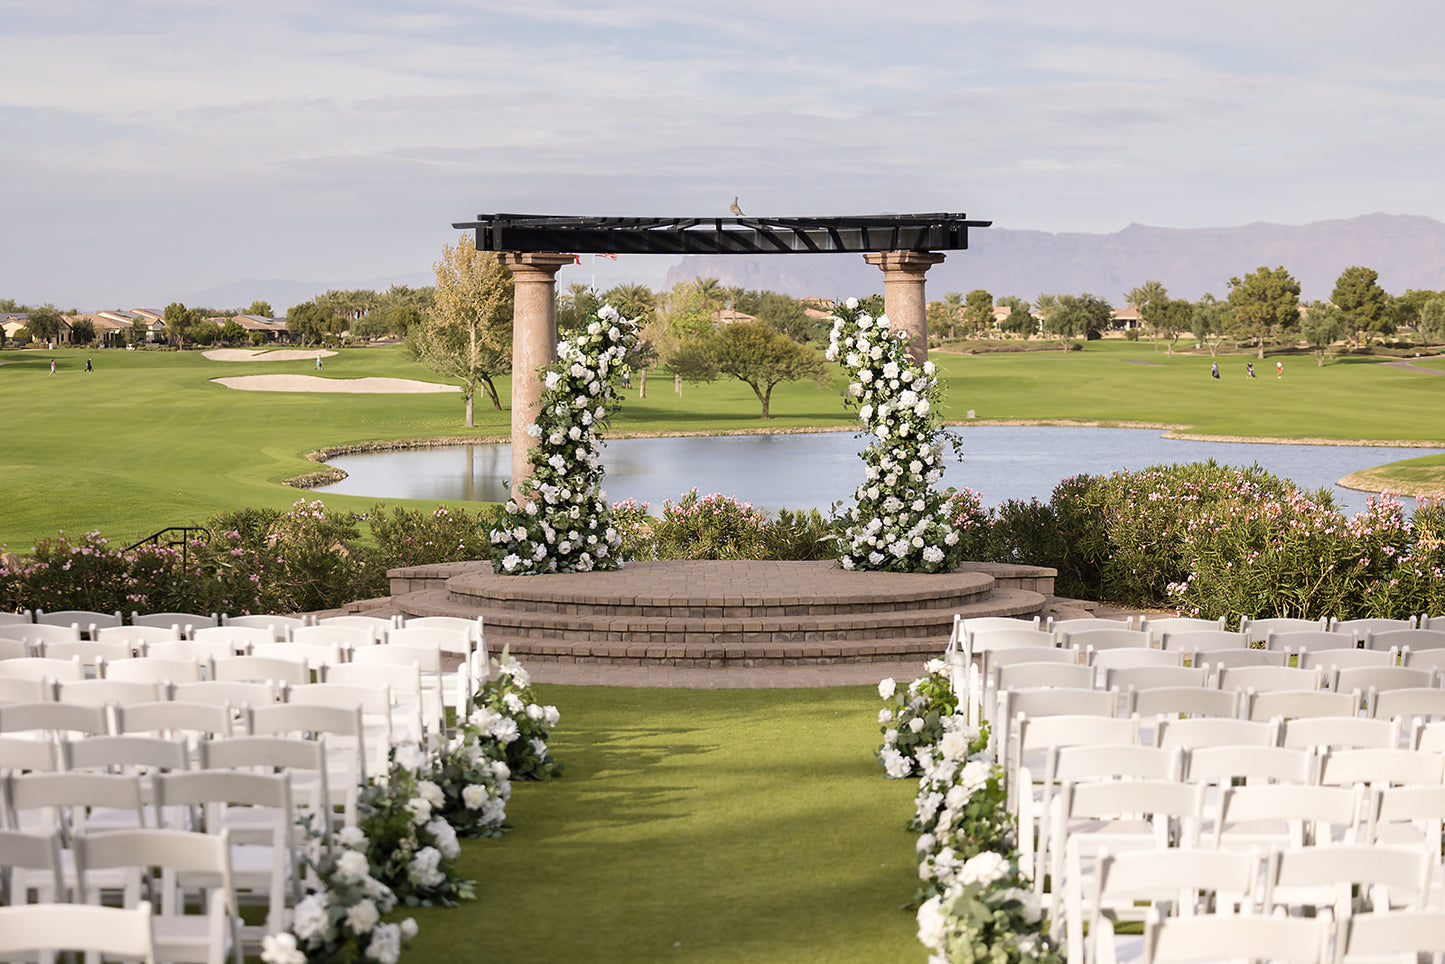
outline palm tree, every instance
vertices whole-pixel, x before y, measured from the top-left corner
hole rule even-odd
[[[947,292],[943,297],[944,314],[949,326],[950,332],[949,336],[951,340],[955,338],[956,324],[962,313],[964,297],[961,292]]]
[[[1138,311],[1142,322],[1145,317],[1147,309],[1152,305],[1161,305],[1168,301],[1168,292],[1164,285],[1156,280],[1150,280],[1128,292],[1125,297],[1128,304]],[[1158,332],[1151,323],[1154,348],[1157,352]]]

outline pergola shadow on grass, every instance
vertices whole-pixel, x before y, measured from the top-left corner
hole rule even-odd
[[[559,706],[563,720],[553,734],[553,753],[566,767],[564,775],[546,783],[515,784],[504,838],[466,842],[458,870],[478,880],[478,902],[456,910],[420,910],[421,933],[406,957],[417,960],[832,962],[922,959],[913,914],[903,907],[917,887],[914,839],[905,827],[913,808],[914,781],[888,781],[872,755],[879,741],[877,698],[872,686],[798,690],[668,690],[538,685],[539,698]]]

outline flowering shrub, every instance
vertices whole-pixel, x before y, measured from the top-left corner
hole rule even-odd
[[[618,554],[620,560],[652,559],[656,557],[654,532],[656,521],[648,514],[649,504],[629,498],[612,504],[611,508],[614,527],[618,530],[621,542]]]
[[[406,941],[417,935],[417,925],[411,917],[397,923],[382,923],[380,918],[394,909],[397,901],[393,890],[373,876],[367,854],[371,844],[363,830],[348,826],[335,835],[336,846],[329,852],[322,849],[320,831],[309,822],[305,825],[309,836],[305,859],[312,872],[306,883],[309,894],[296,905],[290,930],[263,938],[261,960],[267,964],[302,964],[324,962],[340,964],[369,960],[382,964],[395,964]]]
[[[982,495],[969,488],[948,491],[947,509],[951,525],[959,538],[960,558],[972,560],[985,560],[993,557],[993,527],[990,512],[983,504]]]
[[[931,747],[944,737],[944,720],[955,714],[959,699],[952,689],[950,668],[943,660],[932,659],[925,666],[925,675],[916,679],[904,690],[899,690],[894,679],[886,678],[879,683],[878,694],[885,704],[878,717],[884,740],[877,754],[888,778],[899,779],[919,774],[930,758]]]
[[[484,534],[495,514],[495,510],[484,508],[471,515],[464,509],[440,505],[428,513],[396,507],[388,512],[384,504],[376,504],[366,516],[376,547],[379,564],[370,568],[381,580],[376,595],[386,592],[385,569],[462,560],[480,560],[490,558],[491,544]]]
[[[700,498],[694,487],[676,503],[670,500],[665,501],[661,520],[655,527],[655,541],[658,558],[673,559],[754,559],[760,556],[767,519],[766,514],[749,503],[739,503],[735,498],[715,493]]]
[[[535,699],[526,670],[504,650],[500,659],[492,659],[495,675],[484,682],[473,699],[473,708],[467,724],[476,730],[488,756],[506,763],[511,779],[528,780],[545,780],[560,772],[561,766],[550,756],[547,738],[561,716],[555,706],[539,704]]]
[[[861,454],[867,478],[855,491],[856,504],[847,512],[848,525],[839,546],[839,561],[844,568],[909,572],[937,572],[952,569],[962,558],[959,539],[942,495],[933,485],[942,477],[944,434],[938,412],[941,390],[932,361],[917,366],[907,351],[906,337],[894,333],[886,315],[874,319],[852,299],[834,306],[835,321],[826,358],[843,362],[849,378],[848,402],[856,406],[861,424],[875,439]]]
[[[441,787],[429,779],[421,778],[407,765],[425,765],[425,754],[417,748],[410,754],[398,753],[387,780],[363,788],[358,803],[360,829],[368,841],[373,875],[408,906],[456,906],[459,901],[475,899],[473,881],[457,876],[454,863],[460,854],[460,843],[452,826],[438,812],[446,808],[446,797]]]
[[[489,758],[490,742],[480,728],[468,720],[458,726],[452,738],[437,751],[431,762],[430,780],[442,789],[443,804],[435,809],[462,837],[488,837],[501,835],[506,817],[505,807],[511,795],[510,769],[504,760]]]
[[[617,370],[637,337],[637,321],[621,318],[612,306],[603,306],[589,325],[558,341],[557,359],[544,369],[538,420],[527,428],[530,435],[538,440],[530,454],[531,475],[520,484],[523,502],[508,501],[490,533],[498,572],[517,575],[616,569],[621,541],[601,487],[604,470],[599,457],[600,430],[606,423]]]

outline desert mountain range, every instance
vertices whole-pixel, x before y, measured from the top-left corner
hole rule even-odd
[[[1115,234],[1053,233],[997,227],[971,230],[969,250],[954,252],[927,274],[927,296],[934,301],[947,292],[985,288],[996,297],[1014,294],[1032,302],[1040,293],[1095,293],[1119,307],[1124,304],[1124,293],[1148,280],[1161,280],[1173,297],[1195,300],[1207,291],[1225,298],[1229,279],[1263,267],[1285,266],[1301,283],[1301,300],[1328,299],[1342,270],[1355,264],[1377,269],[1381,286],[1397,296],[1408,289],[1445,289],[1445,224],[1428,217],[1377,213],[1349,219],[1322,221],[1300,226],[1257,223],[1227,228],[1175,229],[1132,224]],[[882,273],[855,255],[736,256],[726,255],[688,256],[667,271],[666,286],[699,277],[716,277],[727,286],[838,298],[882,291]]]

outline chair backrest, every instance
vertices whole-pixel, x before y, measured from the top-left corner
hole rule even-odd
[[[129,682],[167,683],[199,681],[202,677],[200,661],[194,657],[175,659],[152,656],[114,660],[103,660],[98,663],[97,669],[102,679]]]
[[[1445,629],[1440,628],[1430,629],[1367,630],[1363,638],[1365,648],[1370,650],[1395,648],[1402,650],[1408,647],[1412,650],[1438,650],[1445,649]]]
[[[1225,631],[1225,618],[1207,619],[1188,617],[1150,617],[1146,615],[1142,618],[1138,629],[1149,633],[1158,646],[1166,633],[1173,633],[1199,631]]]
[[[1387,749],[1369,748],[1332,749],[1321,758],[1319,782],[1325,785],[1349,786],[1358,783],[1366,783],[1375,786],[1441,786],[1445,779],[1445,753],[1399,749],[1391,747]]]
[[[970,654],[976,654],[990,650],[1026,647],[1051,648],[1058,646],[1057,638],[1052,634],[1035,629],[1021,628],[1002,628],[972,631],[967,634],[965,651]]]
[[[354,662],[322,668],[324,685],[337,684],[376,688],[386,687],[390,690],[392,702],[391,719],[394,740],[398,742],[420,742],[426,738],[427,720],[423,682],[420,668],[414,664],[378,664]]]
[[[1163,747],[1181,746],[1187,748],[1211,746],[1278,746],[1282,724],[1277,721],[1253,721],[1216,717],[1196,717],[1181,719],[1159,719],[1155,737],[1156,745]]]
[[[205,639],[172,641],[146,644],[147,657],[176,660],[197,660],[203,671],[208,672],[211,659],[228,658],[237,655],[237,645],[243,646],[244,654],[249,653],[249,645],[234,643],[228,639],[210,637]]]
[[[351,662],[362,665],[417,666],[424,675],[428,674],[439,675],[442,671],[442,650],[435,646],[410,644],[401,642],[391,643],[382,646],[362,648],[354,651]]]
[[[69,626],[75,625],[79,626],[83,634],[93,634],[97,629],[122,625],[122,618],[120,610],[110,613],[86,610],[67,610],[51,612],[36,609],[33,620],[38,624]]]
[[[383,641],[388,630],[396,627],[396,621],[391,618],[357,615],[345,615],[317,619],[315,625],[319,626],[360,628],[368,631],[377,643]]]
[[[61,903],[0,907],[0,954],[8,955],[66,950],[93,952],[136,959],[152,964],[157,961],[153,933],[153,914],[150,902],[142,901],[136,907],[127,909],[80,904]]]
[[[1124,691],[1131,689],[1151,689],[1163,687],[1205,687],[1209,673],[1202,667],[1162,666],[1143,666],[1128,668],[1107,668],[1103,675],[1103,688]]]
[[[55,740],[0,735],[0,771],[29,772],[52,772],[58,768],[58,746]]]
[[[1359,786],[1341,787],[1286,783],[1255,783],[1242,786],[1222,786],[1219,796],[1218,816],[1214,823],[1213,847],[1226,846],[1237,830],[1251,834],[1245,839],[1249,845],[1258,845],[1257,824],[1279,821],[1288,838],[1280,836],[1278,843],[1293,846],[1356,841],[1362,825],[1369,823],[1369,809],[1365,789]]]
[[[79,625],[58,625],[23,623],[17,623],[4,627],[0,634],[9,639],[18,639],[34,645],[45,643],[79,642],[82,636]]]
[[[1318,669],[1302,669],[1284,666],[1252,666],[1248,667],[1221,667],[1217,675],[1219,688],[1241,690],[1252,689],[1258,692],[1289,691],[1313,691],[1321,689],[1322,671]]]
[[[93,665],[102,660],[116,660],[133,658],[143,649],[143,644],[101,639],[97,641],[85,640],[74,642],[57,642],[40,644],[39,653],[46,658],[67,660],[78,659],[84,664]]]
[[[1335,670],[1365,667],[1394,667],[1398,661],[1399,653],[1395,650],[1374,650],[1354,648],[1330,649],[1304,650],[1298,653],[1297,665],[1301,668],[1321,667],[1324,671],[1327,684],[1332,678]]]
[[[16,659],[32,657],[37,648],[21,639],[9,638],[0,636],[0,662]],[[0,627],[1,632],[4,627]]]
[[[1402,910],[1353,915],[1339,924],[1337,960],[1376,959],[1417,960],[1421,953],[1429,954],[1432,961],[1445,945],[1445,911],[1433,909],[1408,909]]]
[[[1400,721],[1350,716],[1317,716],[1285,719],[1281,744],[1287,747],[1341,748],[1391,750],[1399,746],[1401,731]]]
[[[1359,692],[1303,691],[1286,690],[1265,692],[1247,690],[1244,695],[1244,717],[1251,720],[1288,719],[1325,716],[1342,717],[1353,717],[1361,711],[1362,697]]]
[[[350,625],[327,624],[322,625],[295,627],[291,630],[291,642],[325,644],[323,645],[337,644],[348,647],[357,648],[378,644],[380,637],[369,628]]]
[[[1256,783],[1306,784],[1314,781],[1317,770],[1317,756],[1312,748],[1253,745],[1216,745],[1191,747],[1185,757],[1185,775],[1190,782],[1228,785],[1238,780]]]
[[[1432,752],[1445,752],[1445,721],[1436,721],[1417,726],[1412,738],[1411,744],[1414,749]],[[0,719],[3,719],[3,708],[0,708]]]
[[[1122,628],[1091,628],[1056,632],[1060,639],[1060,644],[1067,647],[1076,647],[1082,650],[1092,649],[1099,650],[1122,648],[1150,648],[1152,644],[1149,633]]]
[[[310,668],[304,659],[296,660],[251,655],[212,660],[210,677],[217,681],[247,682],[260,683],[271,681],[279,684],[306,685],[312,681]]]
[[[1199,652],[1211,652],[1216,650],[1245,649],[1249,647],[1249,639],[1247,634],[1240,632],[1230,632],[1222,630],[1165,631],[1159,638],[1160,648],[1166,651]]]
[[[1260,867],[1259,857],[1251,853],[1172,848],[1113,853],[1106,848],[1099,853],[1097,861],[1097,885],[1091,920],[1097,922],[1109,914],[1109,905],[1129,907],[1140,901],[1155,903],[1180,901],[1181,895],[1195,898],[1181,909],[1186,915],[1195,912],[1200,899],[1214,896],[1219,907],[1251,903]]]
[[[47,702],[41,702],[0,705],[0,733],[41,732],[54,735],[75,734],[104,734],[111,731],[110,718],[105,706],[76,703]]]
[[[1234,959],[1268,960],[1280,964],[1325,964],[1330,934],[1329,918],[1293,918],[1284,916],[1206,915],[1163,917],[1153,911],[1145,925],[1143,964],[1179,964],[1183,962]]]
[[[123,705],[136,702],[154,702],[164,698],[161,684],[153,682],[100,679],[89,679],[77,681],[64,681],[57,685],[57,701],[61,703],[72,703],[96,706],[111,704]]]
[[[1357,641],[1350,633],[1338,633],[1322,630],[1303,630],[1277,631],[1267,633],[1265,643],[1267,650],[1284,650],[1295,653],[1311,649],[1348,649],[1357,647]]]
[[[41,902],[66,901],[67,897],[59,835],[56,831],[33,832],[0,828],[0,895],[3,899],[0,904],[26,904],[28,895],[25,891],[34,885]],[[35,886],[37,882],[32,879],[17,887],[11,868],[48,872],[50,878],[41,886]]]
[[[34,623],[33,612],[29,610],[20,613],[0,611],[0,627],[6,627],[18,625],[30,625]]]
[[[287,736],[310,739],[324,734],[330,738],[329,743],[333,750],[344,747],[355,749],[355,772],[358,783],[365,783],[368,770],[366,736],[361,706],[357,704],[351,707],[291,703],[249,707],[247,726],[248,732],[256,736]]]
[[[1024,647],[984,650],[981,657],[985,675],[989,679],[993,679],[998,668],[1019,663],[1030,663],[1047,662],[1076,665],[1081,665],[1080,655],[1077,650],[1059,648],[1051,645],[1047,647]]]
[[[1265,881],[1264,909],[1333,906],[1340,917],[1349,917],[1353,903],[1352,890],[1358,885],[1360,902],[1368,901],[1383,911],[1390,905],[1423,908],[1428,897],[1431,869],[1434,862],[1429,855],[1419,850],[1368,845],[1343,844],[1332,846],[1277,850],[1270,855]],[[1301,889],[1310,895],[1304,898],[1284,896],[1287,889],[1297,895]],[[1330,886],[1336,891],[1333,895],[1319,894],[1319,887]],[[1385,888],[1386,897],[1377,888]]]
[[[1247,634],[1251,641],[1264,641],[1270,632],[1323,631],[1328,630],[1328,619],[1324,617],[1314,620],[1291,617],[1271,617],[1256,619],[1245,617],[1241,620],[1240,630]]]
[[[48,679],[54,681],[79,680],[85,678],[85,667],[79,658],[63,659],[54,659],[43,657],[23,657],[0,660],[0,675],[12,678],[35,680]]]
[[[1092,688],[1095,671],[1090,667],[1068,662],[1022,662],[997,667],[994,672],[993,689],[1051,687]]]
[[[0,676],[0,704],[22,702],[39,702],[54,699],[54,682],[45,676],[37,679],[17,678]],[[0,656],[1,663],[4,656]]]
[[[1260,666],[1271,666],[1282,667],[1287,665],[1291,654],[1285,651],[1274,651],[1252,648],[1214,650],[1194,653],[1191,665],[1208,665],[1213,673],[1218,673],[1221,669],[1230,668]]]
[[[182,639],[182,632],[178,627],[154,625],[130,625],[105,628],[97,631],[97,638],[101,641],[127,645],[138,650],[143,644],[170,642]]]
[[[350,650],[334,643],[327,644],[291,642],[265,642],[254,645],[249,655],[304,663],[313,669],[346,661],[346,655]],[[369,649],[374,647],[363,647]]]
[[[182,740],[128,734],[115,736],[93,736],[78,740],[66,740],[61,743],[61,757],[67,770],[76,771],[94,770],[121,773],[175,770],[189,769],[190,760],[187,744]]]
[[[1445,690],[1434,687],[1389,689],[1382,691],[1371,691],[1366,694],[1367,712],[1372,718],[1388,719],[1392,718],[1417,719],[1427,722],[1436,718],[1445,718]]]
[[[257,626],[237,625],[233,623],[215,627],[198,628],[193,635],[193,642],[229,646],[228,651],[220,653],[211,652],[213,656],[246,654],[256,645],[278,641],[275,635],[268,626]],[[289,630],[282,628],[282,638],[284,639]]]
[[[1403,619],[1381,618],[1362,618],[1346,620],[1332,620],[1329,628],[1333,631],[1351,635],[1359,640],[1363,640],[1367,632],[1384,632],[1400,630],[1410,630],[1418,628],[1417,620],[1414,616]]]
[[[148,703],[136,703],[115,707],[114,712],[116,733],[124,735],[153,735],[169,739],[184,738],[192,746],[200,739],[230,736],[233,731],[232,707],[228,702],[211,703],[180,700],[168,700]]]
[[[91,809],[103,810],[111,814],[125,814],[134,827],[145,827],[145,810],[140,779],[137,774],[119,774],[73,771],[12,773],[7,780],[7,797],[13,820],[25,811],[38,811],[49,816],[54,828],[66,835],[84,831]]]
[[[1243,695],[1237,691],[1224,691],[1206,687],[1187,685],[1125,690],[1125,711],[1143,718],[1152,717],[1210,717],[1235,718],[1239,713]]]
[[[284,641],[292,630],[308,624],[306,617],[289,616],[270,614],[263,615],[222,616],[222,625],[226,627],[247,628],[259,628],[270,632],[273,641]]]
[[[1186,654],[1180,650],[1168,651],[1150,648],[1124,648],[1097,650],[1091,649],[1085,650],[1085,660],[1095,668],[1097,674],[1101,675],[1109,669],[1128,669],[1148,667],[1183,667]]]
[[[469,655],[475,647],[475,641],[472,635],[465,630],[440,627],[417,627],[409,624],[400,628],[393,628],[387,632],[385,639],[387,645],[398,644],[430,648],[438,648],[443,652],[459,655]]]
[[[257,705],[277,702],[280,690],[274,683],[214,680],[206,680],[196,683],[183,683],[174,685],[172,696],[175,701],[190,701],[217,704],[228,704],[236,709],[246,704]]]
[[[1058,636],[1064,633],[1096,629],[1114,630],[1119,629],[1132,630],[1136,628],[1132,617],[1123,620],[1095,617],[1081,617],[1069,619],[1055,620],[1050,623],[1049,629]]]
[[[1338,668],[1329,680],[1330,688],[1339,691],[1358,690],[1363,693],[1373,689],[1379,692],[1395,689],[1418,688],[1428,688],[1437,684],[1437,672],[1433,669],[1427,669],[1396,666]]]
[[[164,612],[148,614],[141,614],[132,610],[131,621],[132,626],[179,627],[184,637],[189,637],[192,632],[201,628],[221,625],[219,615],[215,613],[203,614],[176,612]]]

